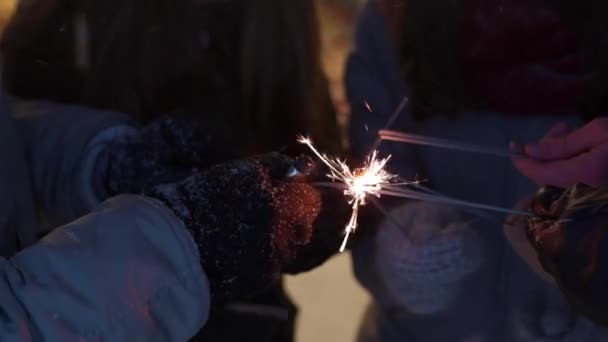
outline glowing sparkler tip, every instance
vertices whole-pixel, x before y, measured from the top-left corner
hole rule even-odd
[[[311,145],[312,143],[311,139],[302,135],[301,135],[297,137],[297,142],[302,144]]]
[[[342,245],[340,249],[341,252],[345,249],[348,238],[357,228],[358,214],[359,207],[366,204],[366,197],[369,195],[380,197],[380,193],[384,186],[389,185],[397,177],[384,169],[391,156],[379,159],[377,151],[373,151],[366,161],[362,168],[355,169],[351,169],[346,162],[336,158],[330,158],[321,153],[314,147],[310,138],[301,136],[296,139],[299,143],[306,144],[311,150],[330,170],[328,177],[335,181],[342,182],[345,186],[344,194],[348,197],[348,202],[352,207],[352,214],[348,224],[345,226],[345,237]]]

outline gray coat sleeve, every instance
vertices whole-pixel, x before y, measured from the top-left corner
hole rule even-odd
[[[208,281],[200,266],[198,252],[187,231],[173,213],[159,202],[142,196],[124,195],[107,201],[90,214],[72,223],[57,229],[39,242],[9,259],[0,259],[0,313],[0,341],[185,341],[194,335],[207,320],[209,305]]]
[[[11,112],[16,121],[26,149],[25,153],[30,170],[34,196],[40,208],[44,210],[51,224],[57,226],[70,221],[88,212],[101,200],[93,197],[93,188],[90,171],[92,157],[91,143],[101,133],[115,127],[127,127],[128,121],[127,116],[119,113],[88,109],[83,107],[45,102],[30,102],[10,100]]]

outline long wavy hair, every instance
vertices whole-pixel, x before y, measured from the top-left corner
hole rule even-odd
[[[387,19],[387,24],[395,43],[403,75],[412,91],[411,102],[419,116],[423,117],[440,113],[457,113],[475,106],[464,89],[461,62],[459,57],[461,42],[461,26],[464,8],[462,0],[377,0]],[[578,1],[556,0],[560,8],[563,18],[573,31],[583,37],[584,71],[590,73],[591,77],[585,83],[579,101],[580,111],[588,118],[605,114],[608,107],[608,21],[605,16],[608,11],[608,2],[600,0],[582,0]]]
[[[233,137],[235,141],[255,152],[291,142],[298,133],[308,133],[322,140],[338,141],[337,126],[320,61],[320,42],[314,2],[309,0],[258,0],[254,1],[212,0],[32,0],[21,2],[13,19],[4,33],[0,47],[3,55],[4,87],[16,96],[73,103],[126,112],[145,122],[167,113],[177,112],[204,119]]]

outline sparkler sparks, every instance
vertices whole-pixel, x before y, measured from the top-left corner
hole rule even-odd
[[[357,229],[359,209],[366,204],[366,200],[370,195],[376,197],[387,196],[431,202],[446,205],[450,205],[491,211],[515,215],[530,216],[529,212],[461,200],[437,194],[423,192],[415,190],[402,188],[401,186],[417,184],[421,181],[405,182],[398,182],[400,176],[386,172],[385,168],[391,157],[379,158],[377,151],[373,150],[362,167],[353,170],[342,160],[335,158],[331,158],[317,150],[310,139],[305,137],[299,137],[298,142],[307,145],[314,154],[330,169],[329,178],[343,184],[336,186],[342,189],[344,193],[348,198],[348,202],[352,208],[352,213],[349,221],[345,228],[345,236],[339,251],[344,252],[349,237]],[[328,185],[319,183],[319,185]]]
[[[373,151],[361,168],[351,169],[346,162],[336,158],[331,158],[317,150],[310,139],[302,136],[297,139],[299,143],[307,145],[310,149],[330,170],[328,177],[333,180],[343,183],[344,187],[344,193],[349,199],[348,203],[352,206],[352,214],[348,223],[345,228],[345,236],[339,251],[344,252],[349,236],[357,229],[359,208],[366,204],[366,197],[370,195],[380,198],[383,187],[394,183],[397,176],[386,171],[385,167],[391,157],[379,158],[377,151]]]

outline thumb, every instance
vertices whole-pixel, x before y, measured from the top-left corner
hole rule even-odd
[[[525,153],[530,157],[539,160],[549,161],[553,160],[568,159],[587,151],[599,144],[608,137],[608,121],[602,118],[593,121],[581,128],[567,134],[563,134],[567,128],[563,127],[554,127],[541,142],[534,144],[529,144],[524,147]]]
[[[540,142],[545,142],[550,141],[556,138],[562,137],[572,132],[571,128],[568,124],[564,122],[560,122],[552,127],[543,137]]]

